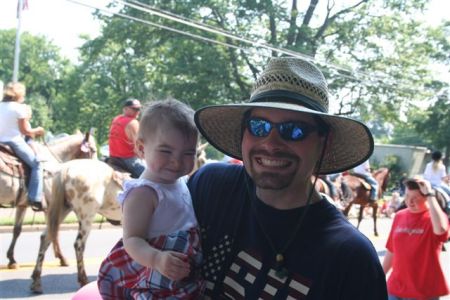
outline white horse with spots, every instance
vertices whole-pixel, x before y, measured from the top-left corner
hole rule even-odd
[[[35,267],[32,276],[32,283],[30,289],[35,293],[42,293],[41,279],[42,267],[45,253],[51,242],[57,241],[59,227],[61,223],[70,212],[73,210],[79,222],[78,234],[74,244],[76,254],[78,275],[78,282],[82,286],[88,283],[87,277],[84,266],[83,255],[86,243],[95,215],[99,213],[110,221],[114,221],[120,223],[122,214],[120,206],[116,199],[117,194],[122,190],[122,184],[124,179],[129,178],[128,173],[121,173],[113,170],[110,166],[103,162],[99,161],[83,159],[69,161],[61,165],[61,169],[54,175],[53,180],[52,199],[48,208],[48,213],[47,226],[41,237],[41,242]]]
[[[9,148],[2,144],[0,148],[0,207],[16,207],[16,212],[12,239],[7,252],[8,264],[8,268],[15,269],[19,267],[14,257],[14,250],[16,242],[21,232],[25,214],[28,206],[27,195],[27,190],[25,182],[25,176],[20,170],[26,167],[23,162],[10,152]],[[96,158],[97,147],[95,140],[90,132],[83,133],[79,132],[54,141],[46,145],[36,143],[41,157],[45,158],[45,162],[43,162],[44,174],[44,200],[48,203],[51,196],[51,191],[52,175],[59,167],[61,162],[63,162],[78,158]],[[67,263],[62,254],[59,245],[55,241],[54,246],[55,256],[59,258],[61,266],[66,266]]]

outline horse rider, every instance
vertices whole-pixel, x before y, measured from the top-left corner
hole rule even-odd
[[[119,163],[118,165],[124,167],[125,171],[130,172],[133,178],[138,178],[145,169],[145,165],[135,152],[135,142],[139,126],[138,118],[141,108],[141,104],[139,100],[135,99],[127,99],[123,104],[123,113],[115,117],[111,123],[109,135],[109,153],[112,160]]]
[[[375,178],[372,175],[369,160],[366,160],[361,164],[357,166],[353,169],[353,172],[362,177],[367,181],[371,187],[369,199],[370,201],[374,201],[378,200],[378,189],[379,185]]]
[[[24,104],[26,93],[26,88],[24,84],[19,82],[11,82],[6,85],[3,94],[3,98],[0,104],[0,142],[8,145],[21,160],[31,169],[28,187],[28,201],[31,207],[35,211],[40,211],[44,210],[42,202],[43,198],[43,185],[44,181],[43,172],[43,166],[36,156],[32,145],[27,143],[24,136],[35,137],[44,135],[45,131],[43,127],[38,127],[32,128],[29,122],[31,115],[31,108]]]

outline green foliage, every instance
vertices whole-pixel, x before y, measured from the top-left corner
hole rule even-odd
[[[147,0],[142,2],[154,8],[260,43],[299,52],[314,59],[327,77],[331,94],[331,111],[358,119],[368,124],[375,134],[378,141],[424,145],[448,149],[448,104],[438,102],[427,112],[422,111],[415,105],[435,95],[449,85],[437,77],[430,64],[449,65],[449,42],[450,22],[431,28],[416,20],[429,4],[426,0],[361,1],[350,5],[347,1],[338,1],[329,9],[318,0],[299,6],[296,1],[267,0],[263,1],[230,1],[218,0],[171,1]],[[134,96],[144,102],[173,97],[190,104],[195,109],[203,106],[244,101],[249,98],[252,83],[270,56],[278,56],[282,54],[246,42],[192,27],[126,6],[120,6],[120,12],[143,20],[139,22],[119,17],[104,16],[98,11],[97,16],[104,26],[99,37],[86,40],[80,51],[80,63],[74,66],[60,56],[58,48],[44,38],[23,33],[21,61],[19,76],[28,87],[28,98],[35,112],[33,122],[40,122],[55,132],[73,132],[76,128],[84,131],[96,127],[96,137],[99,144],[107,142],[108,128],[112,118],[121,112],[121,104],[124,99]],[[15,30],[0,31],[0,81],[8,82],[12,76]],[[168,26],[180,32],[168,31],[157,26]],[[204,38],[217,41],[212,43]]]
[[[33,112],[33,117],[31,121],[33,126],[42,126],[47,130],[54,131],[53,125],[54,121],[53,116],[53,101],[58,97],[62,87],[61,83],[70,65],[68,61],[60,57],[58,48],[43,37],[37,36],[24,32],[21,36],[21,46],[19,72],[19,81],[25,84],[27,90],[26,103],[32,106]],[[6,84],[12,80],[15,38],[15,30],[0,30],[0,79]]]

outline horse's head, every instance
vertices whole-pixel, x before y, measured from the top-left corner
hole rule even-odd
[[[379,183],[380,193],[380,197],[384,191],[386,191],[388,183],[390,173],[389,168],[384,167],[374,171],[373,176],[377,181]]]
[[[95,140],[93,136],[93,128],[90,129],[90,130],[86,132],[80,146],[79,156],[78,154],[76,158],[87,158],[92,159],[92,158],[96,159],[97,157],[97,148]]]
[[[74,134],[54,141],[49,144],[48,147],[53,156],[55,157],[58,162],[63,162],[75,159],[86,158],[97,158],[97,148],[95,140],[93,136],[90,131],[84,134],[78,131]]]

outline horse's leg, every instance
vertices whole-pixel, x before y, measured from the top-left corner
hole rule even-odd
[[[348,205],[347,205],[343,211],[343,214],[347,217],[351,208],[353,204],[353,201],[350,201]]]
[[[377,215],[378,205],[376,202],[372,205],[373,209],[373,213],[374,229],[374,235],[377,236],[378,236],[377,225]]]
[[[64,257],[60,248],[59,242],[59,238],[58,236],[54,238],[53,243],[53,250],[56,258],[58,258],[60,262],[60,266],[69,266],[69,264],[66,258]],[[64,210],[61,214],[61,220],[64,220],[71,210],[71,208],[65,207],[64,206]]]
[[[9,247],[7,253],[7,257],[9,261],[8,264],[8,268],[11,269],[18,269],[19,267],[14,257],[14,251],[15,245],[19,236],[21,233],[25,214],[27,207],[25,206],[17,206],[16,209],[15,220],[13,230],[13,236]]]
[[[360,224],[362,220],[364,211],[365,205],[361,204],[360,207],[359,211],[358,218],[357,228],[359,229]]]
[[[83,215],[86,217],[83,219],[81,219],[80,215],[77,214],[79,221],[79,228],[77,237],[74,246],[76,255],[77,263],[78,277],[78,281],[81,287],[87,284],[88,281],[84,265],[84,252],[87,238],[88,238],[95,215],[96,210],[93,209],[94,215]]]
[[[30,289],[33,293],[40,294],[43,292],[42,287],[41,279],[42,267],[45,256],[45,253],[49,246],[51,242],[47,237],[47,229],[45,229],[40,238],[40,245],[38,255],[34,269],[31,277],[32,279],[32,283],[30,287]]]

